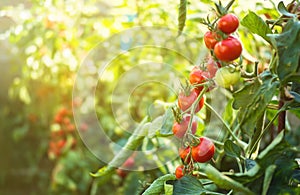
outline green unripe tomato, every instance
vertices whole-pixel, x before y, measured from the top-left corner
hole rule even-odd
[[[227,66],[220,68],[216,73],[215,77],[215,81],[217,85],[225,88],[229,88],[230,86],[235,84],[239,81],[241,76],[240,75],[240,71],[238,71],[228,66]]]

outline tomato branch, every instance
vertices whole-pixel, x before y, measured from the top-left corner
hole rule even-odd
[[[205,104],[207,107],[208,108],[212,111],[223,124],[226,128],[227,130],[233,138],[237,143],[240,147],[241,146],[244,150],[247,146],[248,145],[237,137],[236,136],[233,132],[229,126],[218,113],[217,111],[208,104],[205,101]]]

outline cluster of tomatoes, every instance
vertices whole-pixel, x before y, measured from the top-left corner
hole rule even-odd
[[[208,92],[213,89],[215,83],[220,86],[227,88],[238,81],[240,77],[240,72],[231,67],[232,61],[240,57],[242,50],[242,46],[240,41],[232,35],[237,29],[239,25],[239,19],[233,14],[225,14],[219,18],[215,26],[209,25],[209,31],[204,36],[204,42],[206,46],[211,52],[211,56],[209,56],[205,63],[205,66],[195,66],[191,71],[189,77],[189,85],[180,92],[178,96],[178,109],[174,111],[175,121],[172,128],[173,134],[181,140],[182,145],[179,150],[179,154],[182,164],[177,167],[175,171],[175,174],[178,179],[187,174],[193,175],[194,163],[205,163],[209,161],[213,158],[215,151],[214,143],[208,138],[195,136],[197,128],[197,122],[192,118],[196,113],[200,111],[204,104],[204,93]]]
[[[232,35],[237,29],[239,25],[239,21],[237,17],[233,14],[229,13],[230,14],[226,14],[219,18],[218,22],[214,25],[209,24],[209,31],[205,33],[204,38],[204,42],[206,46],[211,52],[212,58],[216,60],[219,66],[218,70],[215,74],[215,83],[219,86],[226,88],[228,88],[237,83],[240,79],[240,72],[237,68],[232,61],[240,57],[242,52],[242,46],[241,42],[237,38]]]
[[[48,151],[48,156],[53,159],[57,158],[66,150],[75,148],[77,143],[75,135],[75,126],[71,119],[72,119],[72,114],[71,110],[67,109],[68,108],[63,107],[55,115],[51,130],[51,134],[50,139]]]
[[[215,148],[214,143],[209,139],[205,137],[199,137],[195,136],[196,131],[198,126],[197,121],[193,119],[194,114],[198,113],[204,105],[205,99],[203,95],[205,91],[206,92],[211,90],[203,85],[209,81],[208,79],[212,78],[215,73],[217,69],[217,64],[211,59],[209,63],[210,70],[203,70],[198,67],[196,67],[191,71],[189,80],[191,85],[187,87],[180,92],[178,98],[178,109],[174,111],[175,121],[172,128],[173,133],[177,138],[181,139],[182,145],[179,150],[179,155],[181,158],[183,164],[178,166],[176,169],[175,174],[178,179],[187,174],[192,173],[193,167],[194,162],[204,163],[210,160],[214,156]],[[186,146],[185,143],[189,143]]]
[[[207,48],[211,50],[213,50],[213,52],[216,58],[221,61],[228,62],[232,61],[236,59],[241,55],[242,49],[242,45],[240,41],[230,34],[234,33],[236,31],[239,25],[239,21],[237,17],[233,14],[226,14],[220,18],[217,24],[217,27],[215,27],[210,31],[206,32],[204,36],[204,42]]]

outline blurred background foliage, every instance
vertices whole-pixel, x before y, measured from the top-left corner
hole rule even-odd
[[[6,0],[0,2],[1,9],[0,14],[0,45],[1,49],[0,60],[1,68],[0,87],[0,157],[0,194],[134,194],[142,190],[147,182],[151,182],[166,170],[162,169],[131,173],[125,178],[116,175],[96,182],[89,173],[105,165],[85,147],[76,131],[89,131],[93,126],[87,123],[75,124],[73,119],[72,106],[81,106],[92,100],[72,98],[73,85],[80,65],[92,49],[115,34],[136,26],[149,26],[166,27],[176,32],[178,3],[170,0],[158,1],[116,0],[112,1],[90,0],[41,0],[13,1]],[[124,129],[130,129],[129,116],[137,123],[147,115],[155,117],[165,111],[153,102],[173,102],[176,98],[178,83],[174,83],[173,68],[182,74],[182,81],[192,67],[186,58],[167,50],[148,49],[134,50],[129,55],[123,54],[113,61],[106,75],[113,75],[97,82],[97,69],[91,71],[84,79],[86,85],[97,83],[95,105],[100,122],[113,140],[120,143],[124,142],[129,135]],[[202,1],[190,0],[188,7],[188,19],[184,33],[193,38],[184,52],[196,59],[199,55],[199,63],[203,60],[202,37],[206,30],[204,26],[198,22],[200,18],[212,13],[213,1]],[[241,26],[239,32],[244,48],[245,63],[250,68],[258,58],[262,67],[267,65],[271,57],[270,48],[263,47],[264,41],[250,34]],[[250,9],[265,18],[274,18],[278,16],[275,6],[277,2],[255,0],[257,1],[236,1],[233,10],[241,19]],[[155,84],[148,84],[136,89],[131,95],[126,105],[122,101],[128,97],[128,89],[138,81],[146,78],[162,80],[173,86],[174,90]],[[100,60],[115,53],[111,49],[115,47],[115,51],[128,48],[119,39],[110,39],[110,49],[102,50],[98,54]],[[138,64],[146,64],[123,78],[121,87],[116,90],[115,85],[130,69]],[[115,120],[110,102],[114,98],[116,111],[120,116]],[[170,166],[168,171],[174,171],[174,167]],[[172,66],[160,66],[165,63]]]

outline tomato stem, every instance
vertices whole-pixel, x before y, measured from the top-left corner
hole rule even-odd
[[[188,126],[187,132],[191,132],[192,125],[193,119],[194,114],[195,116],[195,111],[201,99],[206,91],[207,91],[208,87],[206,84],[203,89],[199,95],[198,96],[194,103],[192,104],[191,109],[191,113],[190,120]],[[187,134],[186,132],[186,134],[185,137]]]
[[[249,151],[250,156],[252,154],[254,149],[255,149],[255,147],[261,139],[265,134],[269,128],[273,123],[278,116],[283,110],[284,112],[284,110],[282,107],[275,115],[271,120],[262,131],[262,132],[256,141],[253,146]]]
[[[210,109],[217,117],[224,125],[225,126],[227,130],[235,141],[236,141],[238,145],[242,147],[244,149],[246,149],[247,145],[247,144],[238,138],[233,132],[229,126],[218,113],[213,107],[212,109],[212,106],[205,102],[206,107]]]

